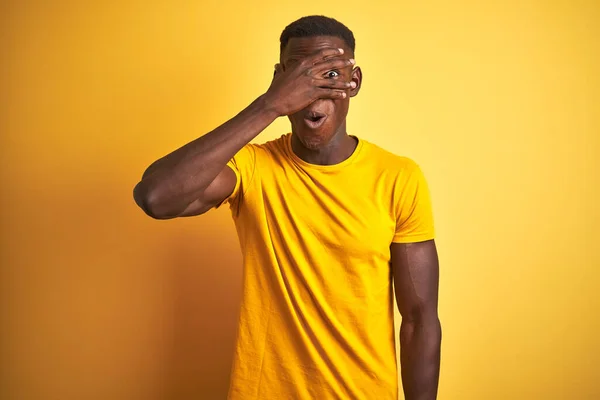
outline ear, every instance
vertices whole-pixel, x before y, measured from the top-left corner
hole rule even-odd
[[[282,67],[280,63],[276,63],[278,64],[275,64],[274,69],[274,76],[275,76],[280,73],[284,71],[282,71]]]
[[[353,97],[357,95],[361,87],[362,79],[362,73],[361,68],[357,66],[352,70],[351,81],[352,81],[356,83],[356,87],[348,90],[349,97]]]

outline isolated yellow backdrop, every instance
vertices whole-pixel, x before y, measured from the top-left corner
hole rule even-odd
[[[596,1],[429,1],[259,2],[211,1],[53,1],[3,1],[0,10],[0,155],[1,159],[0,398],[10,400],[97,400],[223,399],[226,392],[239,298],[241,255],[227,209],[196,218],[158,222],[145,217],[132,200],[133,186],[148,163],[204,133],[235,114],[267,88],[278,53],[278,36],[286,24],[301,16],[316,13],[334,16],[352,28],[357,38],[356,58],[364,73],[363,89],[351,106],[348,131],[419,162],[430,180],[435,209],[441,265],[440,313],[444,331],[440,400],[499,399],[600,399],[600,251],[599,173],[600,169],[600,4]],[[288,122],[281,118],[256,140],[261,142],[288,132]]]

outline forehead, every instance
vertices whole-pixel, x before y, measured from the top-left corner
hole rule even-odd
[[[297,60],[305,57],[325,48],[343,48],[346,54],[350,54],[352,53],[343,39],[335,36],[315,36],[311,37],[294,37],[289,40],[281,55],[281,60],[284,62],[291,60]]]

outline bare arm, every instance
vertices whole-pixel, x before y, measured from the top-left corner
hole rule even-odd
[[[235,174],[225,165],[241,148],[255,137],[279,116],[268,108],[263,97],[259,97],[242,112],[216,129],[178,149],[153,163],[145,172],[141,180],[134,189],[134,197],[138,205],[149,215],[155,218],[171,218],[179,216],[194,202],[201,208],[210,208],[211,203],[225,198],[232,192],[235,185]]]
[[[322,75],[329,70],[344,67],[351,64],[350,60],[339,57],[344,52],[337,49],[323,49],[315,55],[304,60],[293,68],[283,72],[279,67],[269,90],[232,119],[212,131],[154,162],[146,171],[141,180],[134,189],[134,200],[152,218],[163,219],[200,214],[221,202],[231,194],[236,184],[235,173],[225,165],[237,152],[273,122],[277,117],[291,114],[305,107],[319,98],[343,98],[352,83],[329,79],[324,79]]]
[[[440,365],[441,333],[441,326],[437,312],[438,299],[439,265],[435,242],[431,240],[423,242],[405,244],[391,243],[391,260],[397,304],[402,317],[402,322],[400,330],[400,352],[402,380],[406,400],[436,400]]]

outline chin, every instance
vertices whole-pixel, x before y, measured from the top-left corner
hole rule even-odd
[[[300,141],[303,145],[306,148],[310,150],[319,150],[319,149],[324,147],[324,141],[319,137],[312,136],[308,137],[304,137],[300,135],[298,135],[298,137]]]
[[[311,131],[309,132],[298,132],[297,136],[299,140],[303,145],[305,147],[310,150],[318,150],[327,146],[333,137],[335,133],[334,131],[326,131],[322,132],[318,131]]]

